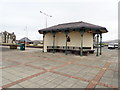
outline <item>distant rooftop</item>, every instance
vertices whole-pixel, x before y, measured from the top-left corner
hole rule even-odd
[[[25,41],[26,42],[33,42],[31,40],[26,37],[23,38],[18,41],[23,42]]]

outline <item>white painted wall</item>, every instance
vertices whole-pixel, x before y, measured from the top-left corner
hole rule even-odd
[[[88,32],[84,33],[83,40],[83,46],[87,47],[91,47],[92,51],[93,49],[93,33],[86,33]]]
[[[66,37],[64,33],[63,32],[60,32],[56,33],[56,45],[59,46],[66,46]]]
[[[80,47],[81,45],[81,39],[80,41],[81,38],[80,33],[76,31],[73,31],[69,33],[70,41],[69,43],[68,41],[68,46],[73,46]],[[92,50],[93,48],[93,33],[89,33],[85,32],[83,36],[83,47],[91,47]],[[66,44],[66,37],[64,33],[62,32],[58,32],[57,34],[56,32],[55,39],[55,46],[65,46]],[[47,52],[47,46],[53,46],[53,37],[52,33],[47,33],[44,38],[44,52]]]
[[[73,31],[69,33],[70,41],[69,43],[68,41],[68,46],[73,46],[80,47],[81,43],[80,42],[81,37],[80,39],[80,33],[76,31]]]
[[[46,33],[44,39],[44,52],[47,52],[47,46],[53,46],[53,35],[50,33]]]

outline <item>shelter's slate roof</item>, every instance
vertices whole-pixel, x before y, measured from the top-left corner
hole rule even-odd
[[[23,42],[25,41],[26,42],[33,42],[31,40],[26,37],[23,38],[18,41]]]
[[[106,28],[104,27],[92,24],[81,21],[82,22],[76,22],[68,23],[60,24],[50,27],[43,29],[39,30],[39,33],[42,33],[46,31],[59,31],[62,30],[60,31],[71,30],[76,30],[84,28],[84,29],[97,30],[102,31],[100,32],[104,33],[108,32]]]

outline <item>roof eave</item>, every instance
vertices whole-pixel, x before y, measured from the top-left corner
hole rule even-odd
[[[41,34],[43,34],[45,32],[53,32],[53,31],[57,32],[69,30],[69,31],[74,30],[83,30],[81,29],[87,30],[96,31],[100,31],[102,33],[107,33],[109,31],[104,27],[72,27],[66,28],[68,27],[64,28],[63,27],[61,28],[57,29],[59,28],[50,29],[52,28],[47,28],[39,30],[37,31]]]

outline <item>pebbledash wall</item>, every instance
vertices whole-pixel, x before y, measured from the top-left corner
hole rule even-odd
[[[2,37],[2,33],[0,33],[0,42],[1,44],[3,40]]]
[[[80,32],[76,31],[71,31],[73,32],[69,32],[68,36],[70,37],[70,42],[67,42],[68,46],[72,46],[79,47],[81,46],[81,39]],[[83,47],[91,47],[91,50],[93,50],[93,33],[85,32],[83,35]],[[55,34],[55,46],[66,46],[66,37],[64,32],[59,32]],[[44,52],[47,52],[47,46],[53,46],[53,37],[52,33],[46,33],[44,39]]]

